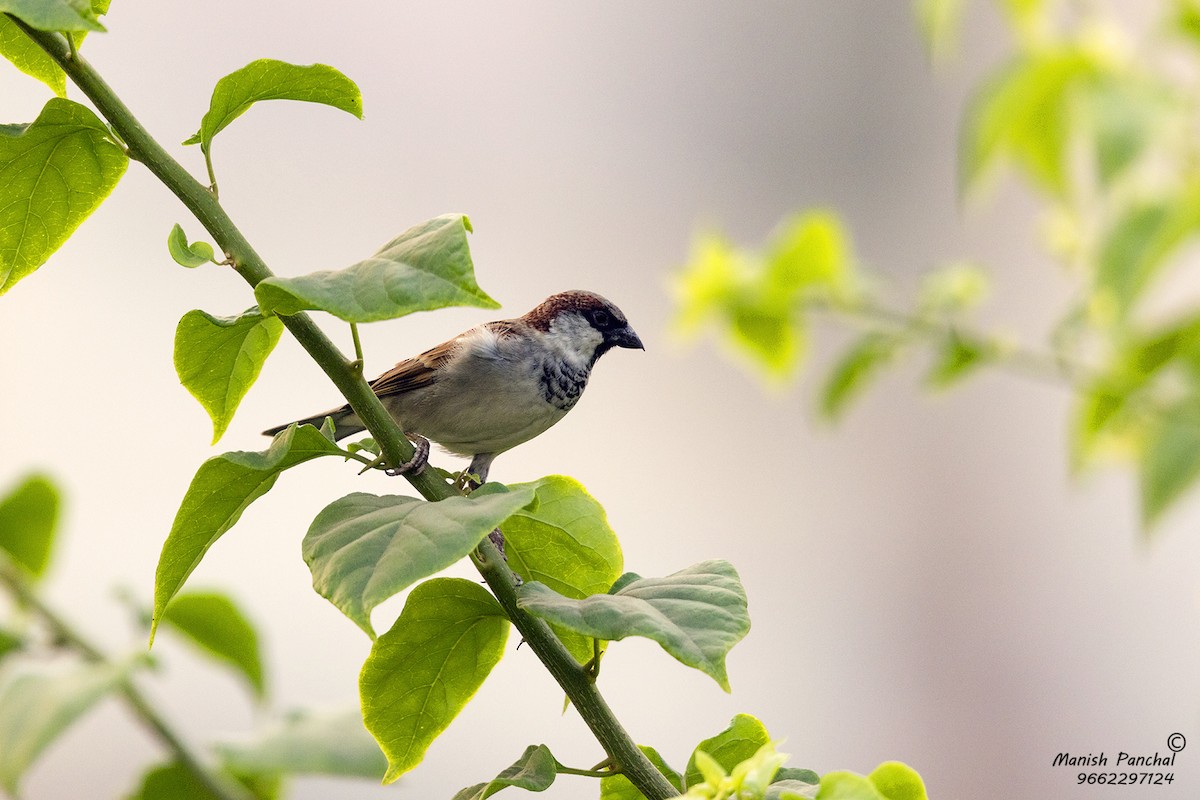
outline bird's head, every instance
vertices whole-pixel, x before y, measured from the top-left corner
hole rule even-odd
[[[574,290],[552,295],[524,316],[524,321],[549,336],[555,344],[574,357],[590,366],[602,355],[613,347],[644,349],[644,345],[619,308],[603,297],[590,291]]]

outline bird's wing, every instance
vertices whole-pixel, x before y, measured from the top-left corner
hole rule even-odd
[[[457,352],[465,344],[464,340],[479,333],[489,333],[495,338],[502,338],[512,334],[511,322],[507,320],[488,323],[441,344],[414,357],[401,361],[392,368],[375,379],[370,385],[377,396],[382,397],[400,394],[431,385],[437,381],[440,368],[446,364]]]
[[[450,358],[458,346],[457,340],[450,340],[419,355],[399,362],[392,368],[378,377],[370,384],[375,394],[380,397],[400,394],[432,384],[436,381],[438,368]]]

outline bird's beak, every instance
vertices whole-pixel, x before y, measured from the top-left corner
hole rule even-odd
[[[627,326],[612,331],[609,335],[609,340],[612,345],[624,348],[645,350],[644,346],[641,340],[631,327]]]

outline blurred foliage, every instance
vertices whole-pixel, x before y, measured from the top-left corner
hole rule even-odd
[[[152,666],[142,643],[150,612],[137,608],[135,640],[128,656],[111,658],[101,653],[40,597],[38,581],[50,564],[57,538],[60,491],[48,476],[33,473],[0,497],[0,592],[13,598],[8,619],[0,615],[0,795],[18,796],[22,780],[48,747],[107,696],[126,699],[135,716],[147,713],[145,702],[133,687],[135,678]],[[386,761],[356,710],[344,715],[293,713],[284,726],[271,722],[249,744],[215,744],[209,753],[219,779],[244,788],[238,797],[265,799],[278,797],[285,775],[321,774],[381,779]],[[228,596],[213,592],[180,593],[167,608],[161,623],[198,646],[196,650],[241,677],[260,703],[267,700],[259,638],[253,623]],[[131,798],[154,800],[226,797],[207,788],[191,768],[172,760],[148,768]]]
[[[1077,392],[1068,450],[1076,471],[1114,460],[1134,467],[1140,480],[1142,517],[1147,530],[1200,479],[1200,306],[1191,251],[1200,221],[1200,0],[1170,0],[1156,4],[1154,22],[1134,36],[1109,4],[1035,0],[999,0],[991,4],[961,0],[915,0],[914,13],[931,57],[943,58],[957,47],[963,17],[992,4],[1011,30],[1012,54],[975,87],[960,128],[959,192],[979,198],[1003,175],[1015,176],[1042,204],[1041,236],[1045,250],[1076,284],[1053,329],[1029,348],[971,327],[970,312],[987,295],[988,271],[961,263],[934,272],[909,308],[885,307],[873,280],[854,262],[844,224],[831,211],[808,212],[783,223],[762,250],[741,248],[710,232],[699,237],[676,282],[680,328],[687,333],[713,327],[721,341],[776,382],[799,374],[816,313],[852,319],[862,330],[827,376],[818,406],[825,415],[837,418],[874,377],[906,350],[925,349],[933,354],[927,384],[940,389],[988,365],[1054,376]],[[1003,263],[988,268],[1000,277]]]

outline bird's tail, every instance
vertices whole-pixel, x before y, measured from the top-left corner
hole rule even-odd
[[[365,430],[356,414],[347,406],[344,406],[316,415],[274,427],[263,431],[264,436],[274,436],[294,424],[300,425],[309,424],[319,428],[327,417],[333,420],[335,432],[334,438],[338,440]]]

